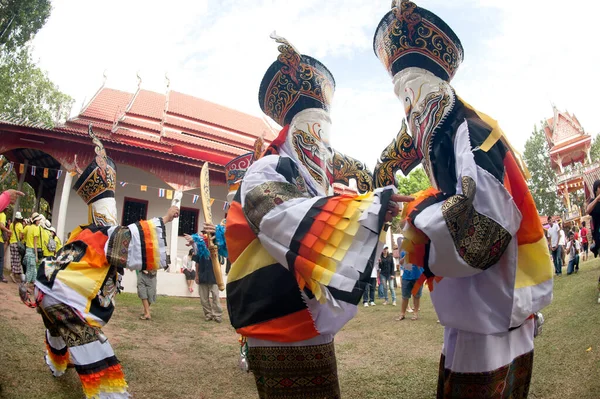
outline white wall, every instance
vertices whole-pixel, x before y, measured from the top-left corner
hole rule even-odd
[[[118,221],[122,222],[122,214],[125,197],[148,201],[148,209],[147,214],[148,218],[164,216],[172,201],[158,197],[158,188],[172,189],[169,185],[154,175],[143,170],[126,165],[117,164],[117,182],[124,181],[130,183],[124,187],[117,183],[116,192],[116,199],[118,215]],[[87,206],[71,187],[65,229],[65,236],[76,227],[88,223]],[[211,185],[211,196],[216,199],[212,207],[214,224],[220,223],[224,216],[223,210],[223,202],[226,198],[227,190],[225,185]],[[184,193],[181,207],[199,209],[199,221],[198,228],[202,228],[203,218],[200,199],[196,204],[192,204],[193,194],[200,195],[200,189],[195,189]],[[56,191],[53,212],[53,225],[57,223],[65,172],[63,172]],[[185,240],[182,236],[178,238],[178,260],[171,259],[179,265],[187,254],[190,248],[185,246]],[[167,242],[170,246],[171,230],[170,223],[167,227]],[[140,192],[140,185],[148,186],[147,192]],[[78,180],[74,176],[73,183]],[[68,237],[59,237],[63,239]]]

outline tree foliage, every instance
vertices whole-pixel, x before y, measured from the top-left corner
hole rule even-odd
[[[431,186],[431,184],[425,172],[422,168],[417,168],[410,173],[407,177],[400,177],[398,180],[398,189],[400,194],[407,195],[411,195],[426,189]]]
[[[42,70],[36,66],[32,60],[30,50],[27,46],[14,52],[6,53],[0,53],[0,114],[5,114],[29,121],[36,122],[42,122],[48,125],[52,125],[56,122],[65,120],[69,115],[73,101],[71,97],[61,92]]]
[[[0,0],[0,48],[4,51],[11,52],[24,46],[42,27],[46,22],[50,15],[51,11],[51,5],[50,0]]]
[[[593,162],[600,161],[600,134],[597,134],[594,138],[591,146],[590,153],[590,157],[592,161]]]
[[[561,211],[562,207],[557,195],[557,188],[555,178],[555,173],[552,169],[549,153],[549,148],[543,130],[534,125],[534,130],[526,142],[523,157],[531,174],[531,178],[528,182],[529,187],[534,199],[539,213],[546,216],[557,215]]]

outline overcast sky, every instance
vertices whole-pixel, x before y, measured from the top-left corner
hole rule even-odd
[[[391,0],[305,0],[301,1],[255,0],[220,1],[206,0],[105,0],[101,1],[53,0],[53,11],[49,20],[33,41],[35,57],[60,89],[75,98],[74,114],[101,86],[105,69],[108,87],[133,92],[137,86],[136,72],[141,73],[143,89],[165,92],[165,72],[169,77],[172,89],[260,116],[257,93],[264,72],[277,56],[277,44],[268,36],[273,31],[286,38],[302,52],[321,60],[334,75],[337,84],[333,108],[333,144],[339,150],[362,160],[372,167],[381,151],[393,138],[401,125],[403,110],[394,95],[391,79],[372,51],[372,37],[378,22],[389,9]],[[552,116],[552,102],[560,109],[575,113],[587,132],[594,135],[600,131],[598,106],[600,57],[598,49],[598,2],[579,0],[564,1],[548,0],[507,1],[503,0],[424,0],[416,3],[434,12],[448,23],[461,39],[465,52],[465,60],[452,83],[459,95],[473,106],[498,120],[515,147],[521,150],[535,123]]]

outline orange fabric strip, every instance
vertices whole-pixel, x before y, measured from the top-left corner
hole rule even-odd
[[[146,258],[147,265],[143,266],[151,265],[155,265],[154,252],[152,236],[149,224],[145,221],[140,221],[139,224],[141,226],[143,235],[144,235],[144,239]]]
[[[108,239],[107,235],[100,231],[93,232],[87,229],[83,229],[77,237],[76,240],[80,240],[83,241],[97,253],[104,255],[104,251],[105,245]]]
[[[315,337],[320,334],[315,328],[314,323],[310,315],[309,311],[306,309],[279,318],[250,326],[245,327],[235,330],[241,335],[258,339],[280,342],[295,342],[310,339]]]
[[[539,220],[538,213],[535,203],[524,178],[512,154],[508,151],[504,160],[505,172],[506,170],[505,179],[509,181],[510,192],[517,207],[521,213],[523,218],[519,229],[517,235],[519,245],[535,243],[539,241],[544,235],[542,226]]]
[[[232,202],[232,203],[227,215],[225,235],[230,263],[234,263],[241,254],[256,237],[253,231],[249,226],[239,202]]]

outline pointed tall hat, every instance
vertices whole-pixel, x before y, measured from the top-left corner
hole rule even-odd
[[[115,198],[116,174],[116,166],[113,160],[108,157],[101,141],[97,138],[92,129],[92,125],[90,123],[88,132],[95,147],[95,158],[86,168],[76,182],[73,188],[82,199],[89,205],[103,198]]]
[[[262,80],[259,91],[259,105],[264,112],[281,126],[287,125],[297,113],[305,109],[314,108],[320,108],[329,111],[335,87],[335,81],[329,70],[319,61],[309,56],[300,54],[287,40],[274,34],[270,36],[280,44],[278,48],[280,53],[276,61],[272,63],[266,72]]]
[[[383,17],[376,30],[373,42],[374,52],[392,77],[401,70],[410,67],[418,67],[431,72],[445,81],[450,82],[463,60],[464,54],[462,45],[458,37],[450,27],[438,16],[408,0],[393,0],[392,9]]]

